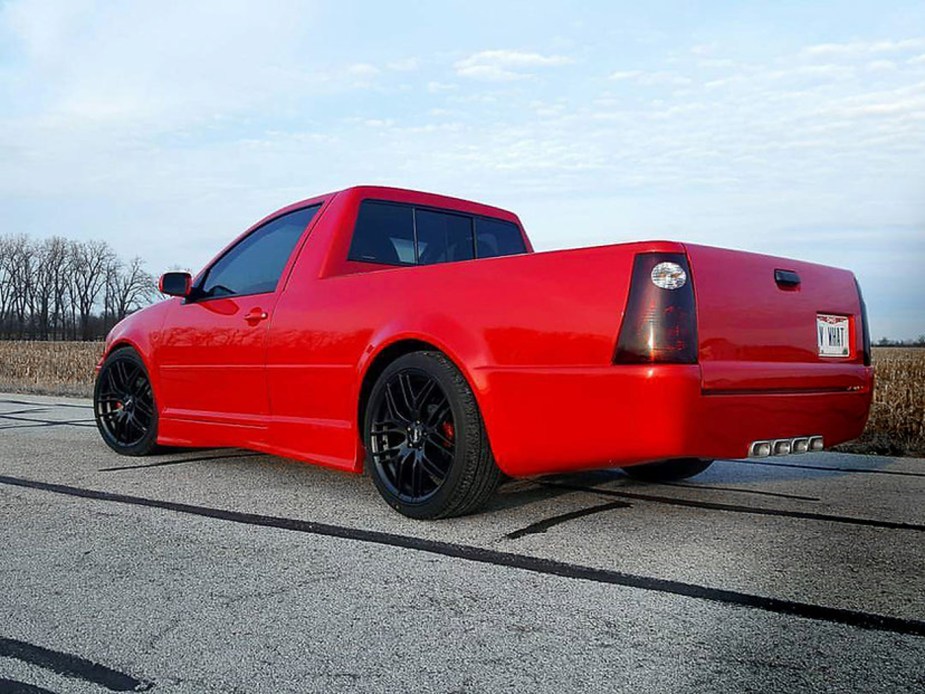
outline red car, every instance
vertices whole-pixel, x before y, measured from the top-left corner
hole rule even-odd
[[[235,240],[196,276],[173,272],[162,276],[159,289],[173,298],[135,313],[112,329],[97,373],[95,417],[105,443],[123,455],[144,455],[162,446],[243,447],[359,473],[366,466],[384,499],[402,514],[423,519],[471,513],[488,499],[504,476],[521,477],[591,468],[622,467],[630,476],[654,481],[697,475],[715,458],[780,455],[816,450],[859,436],[871,403],[873,374],[864,304],[853,273],[811,263],[667,241],[652,241],[535,254],[516,215],[497,208],[444,196],[383,187],[356,187],[293,204],[263,219]]]

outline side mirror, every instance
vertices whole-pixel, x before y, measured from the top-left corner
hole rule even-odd
[[[190,295],[192,287],[192,278],[190,274],[185,272],[169,272],[162,275],[159,280],[158,287],[160,292],[169,296],[186,297]]]

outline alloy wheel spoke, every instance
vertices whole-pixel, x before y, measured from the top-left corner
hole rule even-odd
[[[397,463],[396,486],[401,494],[403,484],[403,480],[407,474],[408,462],[413,455],[413,451],[407,450],[404,455],[400,454],[397,457]]]
[[[447,420],[450,413],[450,406],[448,400],[444,397],[441,403],[437,405],[433,412],[428,416],[426,423],[429,426],[435,426]]]
[[[391,383],[388,383],[384,389],[384,395],[387,408],[389,415],[393,420],[408,424],[411,420],[400,412],[397,402],[391,387]]]
[[[429,436],[432,441],[439,447],[446,449],[452,449],[454,446],[454,442],[441,432],[439,428],[432,430]]]
[[[413,389],[409,374],[405,373],[398,373],[398,385],[409,421],[416,418],[416,409],[415,407],[416,399],[413,393]]]
[[[116,388],[124,392],[128,383],[128,378],[127,369],[123,360],[117,360],[113,365],[112,374],[113,372],[113,383]]]
[[[433,481],[438,485],[445,479],[447,471],[433,461],[424,454],[420,459],[420,466],[425,473],[430,476]]]
[[[422,472],[419,458],[415,457],[412,461],[411,466],[411,496],[417,498],[421,496]]]
[[[153,417],[153,410],[150,406],[148,402],[144,398],[140,398],[135,401],[135,405],[137,409],[149,417]]]
[[[429,379],[421,388],[419,392],[415,397],[415,408],[418,412],[422,412],[424,404],[429,396],[432,394],[437,385],[435,379]]]
[[[394,458],[396,454],[400,453],[404,449],[404,444],[400,444],[398,445],[390,446],[386,446],[377,451],[376,454],[387,459]]]
[[[437,451],[441,455],[445,458],[449,460],[453,460],[455,456],[454,449],[450,448],[449,449],[439,444],[430,441],[430,448]]]
[[[144,436],[145,430],[139,423],[134,415],[129,415],[126,419],[126,426],[127,432],[131,429],[135,429]]]
[[[407,426],[398,421],[389,419],[386,419],[371,423],[371,432],[376,435],[398,434],[405,435],[407,432]]]

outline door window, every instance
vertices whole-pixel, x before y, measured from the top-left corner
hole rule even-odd
[[[320,207],[316,205],[285,214],[261,226],[233,247],[211,266],[199,287],[199,298],[206,298],[267,293],[275,291],[284,267],[307,226]]]

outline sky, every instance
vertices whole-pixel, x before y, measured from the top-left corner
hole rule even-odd
[[[461,2],[298,2],[291,0],[171,2],[95,2],[84,0],[0,0],[0,232],[106,240],[123,256],[141,255],[154,275],[174,266],[198,269],[235,235],[266,214],[290,202],[360,183],[398,185],[473,199],[516,211],[539,250],[662,238],[724,246],[847,267],[857,274],[865,291],[874,337],[913,338],[925,332],[925,2],[867,2]]]

